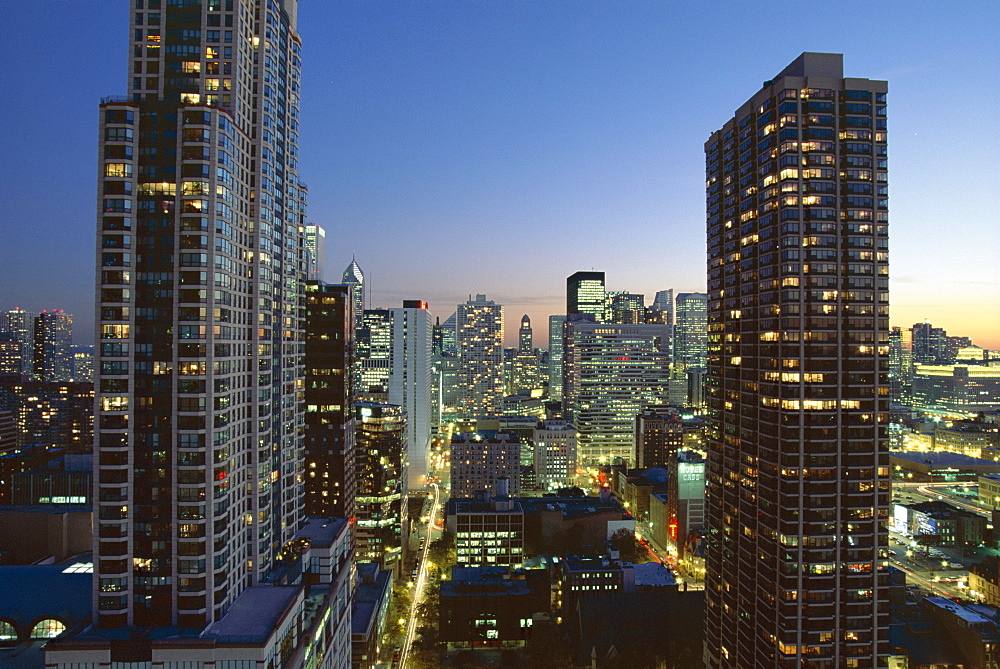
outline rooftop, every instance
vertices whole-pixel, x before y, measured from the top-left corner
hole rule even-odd
[[[287,610],[292,606],[303,591],[300,586],[250,586],[235,601],[225,616],[205,629],[201,636],[214,638],[220,643],[264,643],[277,627]]]
[[[973,457],[958,453],[948,452],[906,451],[895,451],[890,453],[890,457],[899,460],[904,460],[915,463],[936,466],[997,466],[998,462]]]
[[[995,624],[993,620],[962,605],[956,603],[949,599],[941,597],[927,597],[924,601],[928,604],[947,611],[970,625],[987,624]]]
[[[19,631],[42,618],[57,618],[69,627],[76,623],[89,619],[91,615],[91,589],[93,578],[92,572],[61,565],[50,565],[8,566],[0,568],[0,617],[13,623]]]
[[[305,525],[296,535],[296,539],[309,539],[312,544],[318,546],[331,546],[339,535],[347,525],[347,520],[343,518],[310,518]]]
[[[640,563],[627,565],[633,569],[634,577],[635,586],[662,587],[675,586],[677,584],[673,574],[664,564],[657,562]]]

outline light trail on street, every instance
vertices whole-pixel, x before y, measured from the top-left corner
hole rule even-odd
[[[417,622],[417,608],[423,598],[423,592],[429,577],[427,566],[427,556],[431,542],[440,502],[440,489],[437,483],[432,483],[434,494],[430,512],[428,517],[424,547],[420,554],[417,578],[412,597],[410,613],[406,633],[400,655],[400,667],[407,667],[407,659],[415,634]]]

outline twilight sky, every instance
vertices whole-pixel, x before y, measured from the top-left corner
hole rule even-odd
[[[506,305],[508,342],[514,341],[521,314],[532,316],[537,345],[546,345],[547,316],[564,311],[565,277],[579,269],[605,270],[609,289],[652,294],[667,287],[679,292],[705,290],[704,141],[735,109],[803,50],[843,52],[846,75],[889,80],[891,324],[907,326],[924,319],[986,347],[1000,350],[1000,3],[990,0],[939,3],[892,0],[815,3],[503,0],[300,0],[299,28],[305,43],[300,175],[310,188],[309,218],[327,229],[326,280],[337,281],[354,253],[371,285],[371,306],[398,306],[401,299],[426,299],[442,321],[470,294],[481,293]],[[0,83],[2,87],[0,157],[0,308],[63,309],[75,313],[77,343],[92,342],[97,116],[100,97],[125,93],[129,7],[125,0],[41,0],[0,3]]]

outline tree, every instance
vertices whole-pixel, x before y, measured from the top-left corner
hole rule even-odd
[[[635,536],[634,532],[624,528],[615,532],[610,539],[611,544],[619,551],[620,559],[624,562],[638,563],[650,561],[650,557],[648,552]]]

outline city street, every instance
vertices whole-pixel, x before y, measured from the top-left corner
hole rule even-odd
[[[424,591],[429,575],[426,559],[431,542],[439,536],[442,530],[437,525],[441,512],[440,487],[437,483],[432,483],[433,492],[430,507],[427,511],[427,518],[424,544],[418,558],[417,577],[414,587],[409,617],[406,626],[406,633],[400,656],[400,666],[406,666],[406,661],[414,638],[418,620],[417,609],[423,598]]]

